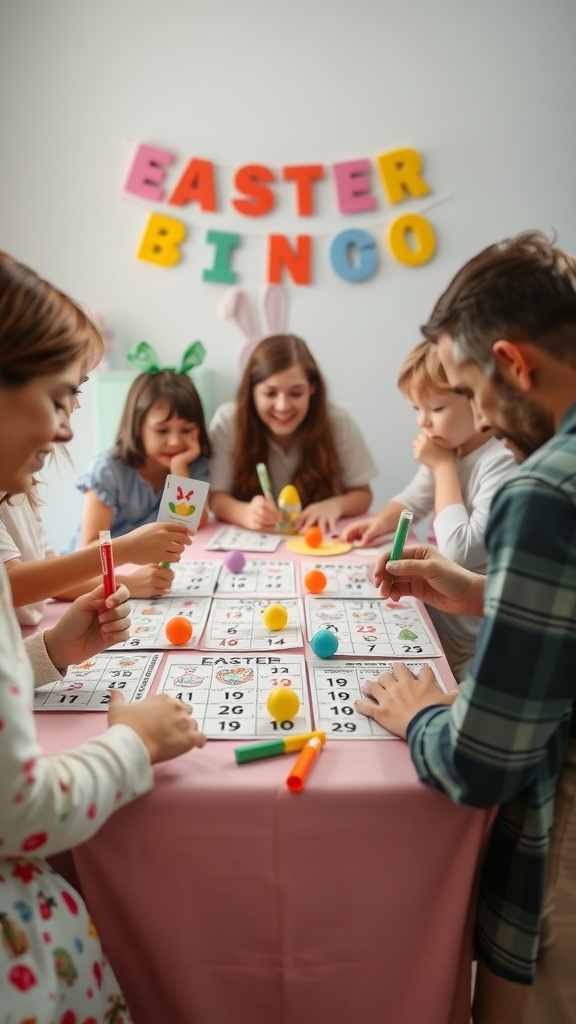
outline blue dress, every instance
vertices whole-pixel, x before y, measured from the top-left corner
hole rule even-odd
[[[113,455],[112,450],[107,450],[95,456],[86,469],[77,480],[76,487],[83,493],[89,490],[94,491],[98,498],[113,510],[113,517],[110,529],[112,538],[120,537],[136,528],[146,524],[156,522],[163,489],[155,491],[150,484],[143,479],[137,469],[128,466],[119,458]],[[188,473],[192,479],[208,481],[209,475],[209,463],[207,457],[202,455],[188,465]],[[73,543],[72,550],[77,550],[80,528],[78,528]]]

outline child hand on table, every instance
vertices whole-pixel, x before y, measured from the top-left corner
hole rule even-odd
[[[181,701],[162,694],[155,695],[138,704],[127,704],[119,691],[113,690],[110,695],[108,718],[110,726],[120,723],[129,726],[140,736],[148,751],[152,764],[173,758],[194,748],[205,746],[206,736],[199,731],[196,720],[190,716],[192,709]]]

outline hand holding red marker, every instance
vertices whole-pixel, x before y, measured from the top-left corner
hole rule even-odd
[[[100,547],[100,553],[102,565],[104,592],[105,599],[116,592],[116,587],[113,558],[111,536],[110,531],[100,531],[99,535]]]

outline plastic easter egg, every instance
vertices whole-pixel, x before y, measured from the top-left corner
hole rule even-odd
[[[317,657],[324,658],[329,658],[333,656],[337,650],[339,642],[335,633],[329,630],[319,630],[312,638],[310,642],[312,650]]]
[[[227,553],[224,559],[224,563],[231,573],[239,573],[244,569],[246,562],[244,554],[235,548]]]
[[[263,621],[265,626],[269,629],[274,631],[278,631],[282,629],[286,626],[288,619],[288,611],[282,604],[271,604],[263,611]]]
[[[286,506],[301,506],[300,496],[296,488],[292,485],[287,485],[279,492],[278,505],[281,509]]]
[[[317,594],[321,593],[325,588],[327,584],[327,578],[323,572],[315,569],[308,572],[304,578],[304,583],[307,589],[310,593]]]
[[[324,537],[322,530],[316,526],[312,526],[304,533],[304,538],[308,546],[314,548],[318,548],[322,544]]]
[[[267,708],[268,712],[272,718],[279,722],[291,720],[297,715],[300,707],[300,701],[298,695],[292,690],[283,686],[279,686],[270,692],[267,699]]]
[[[190,620],[182,616],[175,616],[168,621],[165,628],[166,639],[172,644],[177,646],[185,644],[192,638],[193,629]]]

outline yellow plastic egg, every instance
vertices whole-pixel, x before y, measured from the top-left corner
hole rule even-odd
[[[272,718],[279,722],[291,720],[297,715],[300,707],[300,701],[298,695],[292,690],[284,686],[279,686],[270,692],[267,699],[267,708],[268,712]]]
[[[280,507],[288,505],[293,506],[300,505],[300,497],[296,488],[292,485],[287,485],[279,492],[278,503]]]
[[[282,604],[271,604],[263,611],[263,621],[265,626],[269,629],[274,631],[278,631],[282,629],[286,626],[288,619],[288,611]]]

